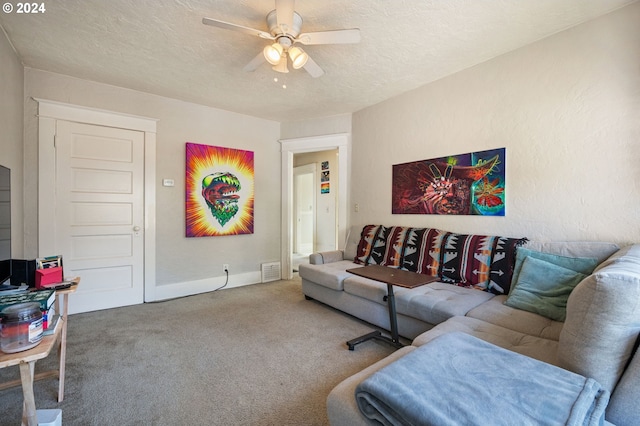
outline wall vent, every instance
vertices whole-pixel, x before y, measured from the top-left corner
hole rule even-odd
[[[261,264],[262,283],[279,280],[281,279],[281,267],[280,262],[273,262],[269,263],[265,263]]]

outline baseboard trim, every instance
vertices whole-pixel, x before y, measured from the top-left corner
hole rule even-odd
[[[153,300],[146,301],[157,301],[209,292],[221,289],[221,290],[249,285],[261,283],[261,275],[260,271],[246,273],[230,275],[229,280],[226,286],[222,288],[226,280],[225,276],[214,277],[200,280],[188,281],[163,285],[159,285],[155,287],[155,296]]]

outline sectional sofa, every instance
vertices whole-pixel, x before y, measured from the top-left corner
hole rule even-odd
[[[640,414],[640,356],[634,356],[640,331],[640,244],[619,248],[616,244],[603,242],[535,242],[524,239],[482,235],[463,235],[436,229],[369,225],[352,228],[344,250],[312,254],[308,265],[299,266],[303,292],[306,297],[332,306],[384,329],[390,329],[385,284],[351,274],[346,269],[369,264],[378,264],[439,276],[439,281],[413,289],[397,288],[395,293],[399,334],[412,343],[339,384],[328,397],[328,414],[332,425],[376,424],[359,409],[356,391],[370,378],[401,362],[412,352],[426,352],[415,356],[429,357],[428,350],[441,344],[439,337],[464,334],[521,357],[536,360],[558,372],[567,372],[596,382],[610,398],[606,407],[606,421],[620,425],[638,424]],[[436,396],[433,389],[422,389],[421,396],[426,404]],[[546,390],[551,400],[559,400]]]

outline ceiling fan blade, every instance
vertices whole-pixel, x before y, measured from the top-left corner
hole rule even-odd
[[[307,61],[303,67],[313,78],[316,78],[321,76],[325,73],[324,72],[318,65],[310,56]]]
[[[295,0],[275,0],[276,10],[276,15],[277,25],[282,29],[284,33],[288,33],[292,30],[293,26],[294,12]]]
[[[251,28],[214,19],[205,17],[202,19],[202,23],[208,25],[224,29],[238,31],[246,34],[253,35],[266,39],[272,40],[275,38],[267,32]]]
[[[346,44],[357,43],[361,42],[360,29],[345,29],[343,30],[336,30],[316,32],[304,33],[299,35],[296,41],[306,45],[335,44]]]
[[[250,72],[252,72],[256,70],[262,63],[266,62],[266,58],[262,52],[260,52],[257,56],[252,59],[243,69],[243,71]]]

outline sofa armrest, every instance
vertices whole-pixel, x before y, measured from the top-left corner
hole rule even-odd
[[[634,425],[640,417],[640,406],[637,404],[640,399],[640,388],[637,383],[640,383],[640,351],[636,351],[636,353],[627,369],[614,390],[612,394],[610,403],[607,408],[606,419],[619,426]]]
[[[327,398],[327,411],[329,422],[332,426],[366,426],[371,424],[365,416],[361,413],[356,401],[355,394],[355,390],[362,381],[372,375],[379,370],[408,353],[416,349],[414,346],[406,346],[394,352],[390,355],[377,362],[339,383],[329,394]]]
[[[310,264],[325,264],[339,261],[344,260],[344,252],[341,250],[335,250],[333,251],[329,251],[314,253],[309,256],[309,260]]]

